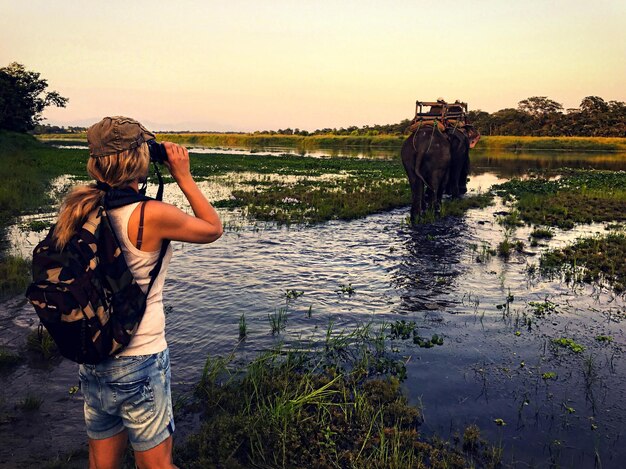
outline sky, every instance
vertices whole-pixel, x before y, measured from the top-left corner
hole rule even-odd
[[[312,129],[395,123],[414,116],[415,100],[465,100],[471,108],[490,112],[509,107],[530,96],[546,96],[570,108],[578,107],[584,96],[596,95],[608,100],[626,101],[626,3],[622,0],[523,0],[424,1],[312,0],[146,1],[0,0],[0,67],[18,61],[48,80],[49,88],[70,99],[66,108],[49,108],[43,113],[47,124],[87,126],[108,115],[127,115],[154,130],[250,131],[288,128]]]

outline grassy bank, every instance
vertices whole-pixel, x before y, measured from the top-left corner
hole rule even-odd
[[[514,199],[520,218],[530,224],[555,226],[566,229],[571,228],[577,223],[585,223],[626,220],[626,172],[583,170],[564,170],[557,173],[544,173],[525,180],[516,178],[492,188],[494,193],[508,199]]]
[[[64,174],[70,174],[85,177],[86,173],[85,165],[87,154],[70,150],[57,149],[41,143],[33,137],[27,135],[0,131],[0,198],[0,222],[4,227],[13,217],[29,213],[34,213],[42,209],[47,209],[52,201],[50,188],[50,184],[53,179]]]
[[[400,135],[355,136],[321,135],[308,136],[294,135],[276,135],[237,133],[228,134],[218,133],[163,133],[158,135],[159,140],[167,140],[190,146],[255,148],[264,147],[286,147],[303,150],[323,148],[387,148],[391,150],[399,150],[405,137]],[[512,151],[549,150],[554,151],[581,151],[626,152],[626,138],[608,137],[543,137],[483,136],[475,148],[479,150]],[[86,142],[86,134],[74,133],[72,134],[50,134],[37,136],[43,140],[61,140]]]
[[[5,255],[6,245],[6,228],[20,215],[42,211],[48,211],[55,200],[51,185],[53,179],[64,174],[85,175],[85,155],[75,151],[55,149],[41,143],[31,136],[0,131],[0,193],[0,298],[23,291],[30,276],[30,266],[23,259]]]

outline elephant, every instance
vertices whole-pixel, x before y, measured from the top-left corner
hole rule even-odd
[[[436,123],[436,126],[426,125],[419,127],[404,141],[401,151],[401,158],[410,183],[412,194],[411,223],[415,224],[417,218],[421,216],[429,205],[439,214],[443,193],[447,184],[451,153],[450,142],[448,136]]]
[[[480,138],[480,134],[470,124],[458,127],[449,127],[445,130],[450,142],[451,158],[448,181],[445,191],[445,193],[453,197],[459,197],[467,192],[467,180],[470,168],[469,150],[474,147]]]

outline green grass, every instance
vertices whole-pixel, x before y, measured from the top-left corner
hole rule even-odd
[[[44,361],[48,361],[57,356],[58,356],[58,349],[54,341],[48,332],[44,329],[42,329],[41,334],[37,329],[31,331],[28,335],[26,341],[26,346],[27,350],[34,353]]]
[[[578,223],[585,223],[626,220],[626,171],[562,170],[558,179],[550,178],[553,174],[541,174],[525,180],[516,178],[492,188],[492,192],[503,197],[514,197],[516,201],[516,208],[519,212],[519,216],[525,223],[549,226],[554,226],[565,229],[571,228]]]
[[[21,359],[19,355],[4,348],[5,347],[0,347],[0,372],[8,371],[12,369],[20,363]]]
[[[7,256],[0,259],[0,299],[20,293],[24,293],[31,279],[31,262],[16,256]]]
[[[626,233],[610,233],[604,236],[580,239],[571,245],[563,248],[550,251],[543,254],[540,259],[540,271],[544,276],[564,275],[566,281],[580,283],[606,282],[617,292],[623,292],[626,288]]]
[[[49,210],[50,205],[56,201],[51,197],[50,184],[53,178],[66,174],[71,174],[80,177],[86,177],[86,169],[87,153],[78,151],[57,149],[41,143],[34,138],[28,135],[0,131],[0,188],[0,221],[4,225],[14,218],[15,216]]]
[[[232,358],[208,357],[202,379],[196,389],[196,405],[203,413],[201,428],[184,443],[175,448],[175,464],[189,469],[211,467],[278,467],[289,468],[312,467],[390,468],[411,467],[495,467],[500,463],[494,452],[480,437],[477,428],[473,431],[464,447],[421,435],[419,429],[423,419],[420,409],[409,404],[401,389],[403,363],[400,354],[385,346],[384,338],[390,327],[375,332],[369,323],[352,331],[329,331],[325,348],[317,351],[275,349],[262,354],[250,362],[235,366]],[[400,324],[395,332],[412,327]]]
[[[159,140],[165,140],[186,145],[216,147],[224,146],[255,147],[285,146],[301,149],[360,147],[365,148],[400,148],[406,136],[397,135],[355,136],[323,135],[306,136],[277,134],[273,135],[242,133],[164,133],[157,136]],[[602,151],[626,151],[626,138],[592,137],[554,137],[500,136],[483,136],[475,148],[481,150],[502,150],[509,151],[532,150]],[[41,140],[62,140],[86,142],[86,134],[60,134],[38,135]]]
[[[570,338],[558,338],[556,339],[552,339],[552,343],[560,347],[566,348],[575,353],[582,353],[586,348],[580,344],[579,344]]]
[[[476,146],[476,149],[483,150],[499,150],[510,151],[533,150],[555,150],[578,151],[615,151],[622,152],[626,151],[626,138],[594,137],[541,137],[519,136],[483,136]]]

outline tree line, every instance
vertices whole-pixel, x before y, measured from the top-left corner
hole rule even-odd
[[[543,96],[536,96],[519,101],[517,108],[507,108],[491,113],[480,110],[476,110],[468,112],[468,120],[484,135],[626,137],[626,103],[619,101],[606,101],[598,96],[585,97],[578,108],[564,110],[562,104]],[[47,91],[48,83],[36,72],[27,70],[22,64],[14,62],[5,67],[0,68],[0,130],[40,133],[68,133],[85,131],[84,127],[61,127],[41,123],[43,110],[49,106],[65,107],[69,100],[55,91]],[[291,128],[254,132],[258,134],[307,135],[351,135],[355,136],[400,135],[407,133],[412,119],[405,119],[395,124],[352,126],[345,128],[324,128],[311,131]]]
[[[562,104],[543,96],[526,98],[519,102],[517,108],[507,108],[491,113],[480,110],[468,111],[468,120],[484,135],[535,136],[579,136],[602,137],[626,137],[626,103],[618,101],[607,101],[597,96],[588,96],[582,100],[580,107],[564,110]],[[263,134],[328,135],[374,136],[379,135],[400,135],[408,133],[412,120],[406,119],[396,124],[353,126],[342,128],[324,128],[309,132],[296,129],[280,129],[276,131],[268,131],[256,132]]]

